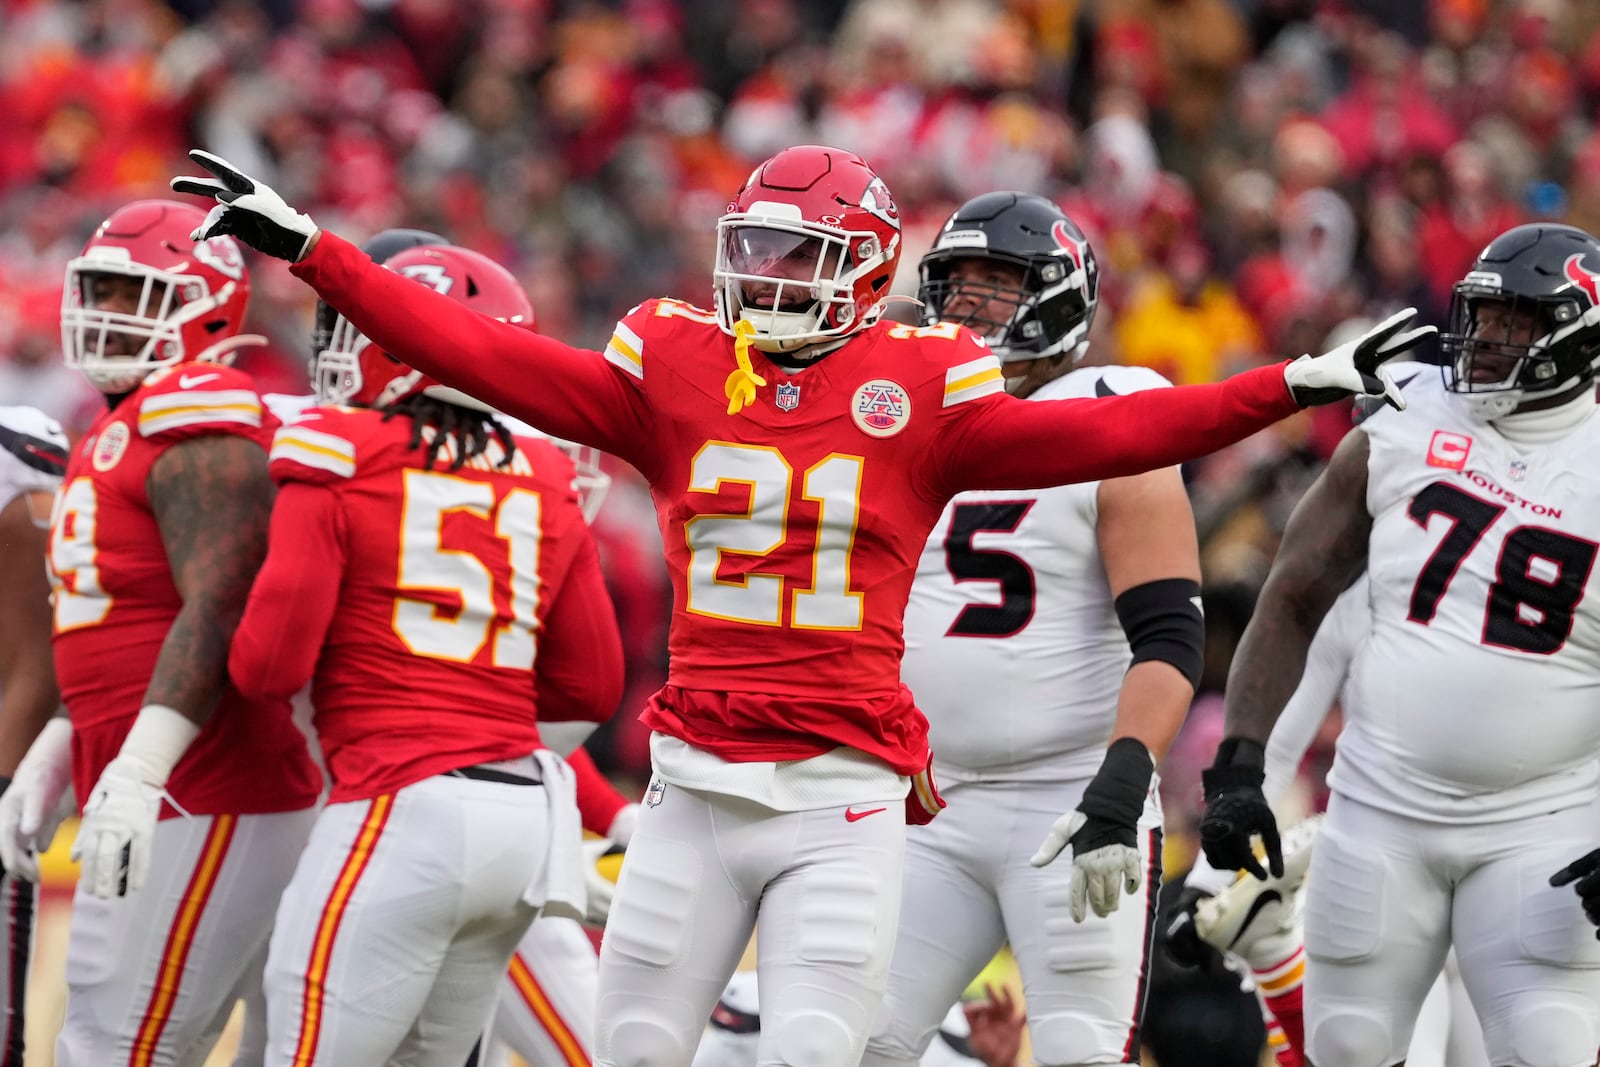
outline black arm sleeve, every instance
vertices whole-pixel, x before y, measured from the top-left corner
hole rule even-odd
[[[1127,590],[1115,599],[1114,606],[1133,653],[1133,663],[1157,659],[1171,664],[1197,687],[1203,667],[1205,631],[1199,584],[1189,578],[1174,578],[1147,582]]]

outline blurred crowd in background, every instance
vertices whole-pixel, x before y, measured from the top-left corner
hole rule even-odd
[[[165,192],[189,145],[203,145],[265,179],[318,222],[355,239],[392,225],[428,227],[506,263],[527,284],[543,331],[581,345],[603,344],[615,319],[649,295],[709,304],[715,220],[756,161],[789,144],[820,142],[858,151],[884,176],[900,202],[907,237],[897,293],[916,293],[916,261],[947,214],[966,197],[1003,187],[1056,197],[1089,235],[1104,271],[1090,361],[1147,364],[1179,383],[1212,381],[1259,362],[1315,350],[1402,305],[1441,325],[1451,286],[1491,236],[1518,222],[1551,218],[1600,231],[1600,5],[1573,0],[162,0],[0,0],[0,403],[33,403],[81,430],[100,401],[60,360],[56,321],[62,269],[95,224],[121,201]],[[1226,667],[1291,506],[1349,424],[1347,413],[1320,409],[1187,470],[1203,541],[1210,643],[1204,692],[1164,773],[1176,868],[1187,866],[1200,768],[1217,740]],[[621,469],[598,530],[629,649],[630,702],[597,744],[603,764],[623,780],[643,778],[649,756],[632,711],[663,678],[669,596],[652,509],[640,483]],[[276,263],[255,262],[252,326],[272,343],[240,358],[266,391],[305,392],[313,295]],[[1309,757],[1305,803],[1315,808],[1334,726]]]

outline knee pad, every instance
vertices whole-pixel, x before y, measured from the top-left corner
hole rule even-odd
[[[1351,1008],[1336,1009],[1317,1021],[1314,1028],[1307,1031],[1307,1060],[1330,1067],[1388,1067],[1404,1058],[1406,1049],[1395,1050],[1393,1034],[1387,1021]]]
[[[1096,1062],[1106,1051],[1100,1028],[1094,1020],[1082,1015],[1059,1013],[1044,1017],[1029,1017],[1028,1024],[1032,1045],[1034,1062],[1042,1067],[1059,1067]]]
[[[764,1032],[757,1067],[838,1067],[859,1062],[861,1039],[852,1033],[841,1018],[823,1012],[810,1011],[795,1013],[775,1021],[770,1033]]]
[[[631,1007],[596,1033],[596,1067],[687,1067],[691,1059],[692,1035],[686,1035],[665,1020],[653,1017],[647,1004]]]
[[[1507,1056],[1499,1050],[1491,1050],[1495,1064],[1511,1064],[1517,1067],[1572,1067],[1576,1064],[1589,1064],[1594,1061],[1595,1049],[1600,1046],[1600,1031],[1593,1006],[1565,1001],[1545,1003],[1517,1013],[1510,1025],[1511,1055]]]

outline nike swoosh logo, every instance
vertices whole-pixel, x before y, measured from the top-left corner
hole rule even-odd
[[[1100,398],[1104,398],[1122,395],[1110,388],[1103,377],[1096,380],[1095,387],[1095,395]]]
[[[1278,891],[1269,889],[1260,893],[1252,903],[1238,933],[1228,946],[1230,950],[1249,928],[1251,923],[1258,913],[1268,905],[1281,902],[1282,898]]]
[[[179,384],[181,388],[191,388],[209,381],[215,380],[221,378],[220,374],[213,373],[194,376],[181,375],[179,379]]]
[[[887,809],[883,807],[861,811],[855,811],[847,807],[845,814],[846,821],[852,823],[868,816],[882,812]]]

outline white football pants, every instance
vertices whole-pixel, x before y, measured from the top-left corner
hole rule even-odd
[[[905,1067],[919,1062],[951,1005],[1008,939],[1021,975],[1035,1062],[1043,1066],[1139,1062],[1138,1030],[1145,997],[1160,865],[1161,814],[1154,781],[1138,829],[1145,876],[1137,894],[1121,896],[1118,910],[1103,919],[1090,912],[1082,924],[1070,916],[1071,848],[1041,869],[1028,862],[1059,816],[1076,808],[1088,780],[1068,782],[960,783],[942,788],[949,805],[931,825],[910,829],[902,910],[888,990],[862,1067]]]
[[[886,984],[898,911],[906,834],[902,804],[871,805],[847,818],[847,806],[783,813],[746,800],[667,785],[658,804],[642,808],[612,906],[600,956],[595,1059],[599,1067],[689,1067],[706,1021],[748,944],[753,927],[757,933],[762,1026],[757,1061],[759,1067],[844,1067],[858,1063]]]
[[[1549,876],[1600,844],[1600,816],[1587,806],[1496,824],[1456,825],[1420,821],[1373,808],[1334,793],[1314,854],[1307,889],[1305,1019],[1309,1060],[1325,1067],[1387,1067],[1404,1059],[1419,1010],[1453,943],[1463,982],[1482,1025],[1490,1061],[1498,1067],[1591,1067],[1600,1043],[1600,944],[1571,887],[1550,888]]]

